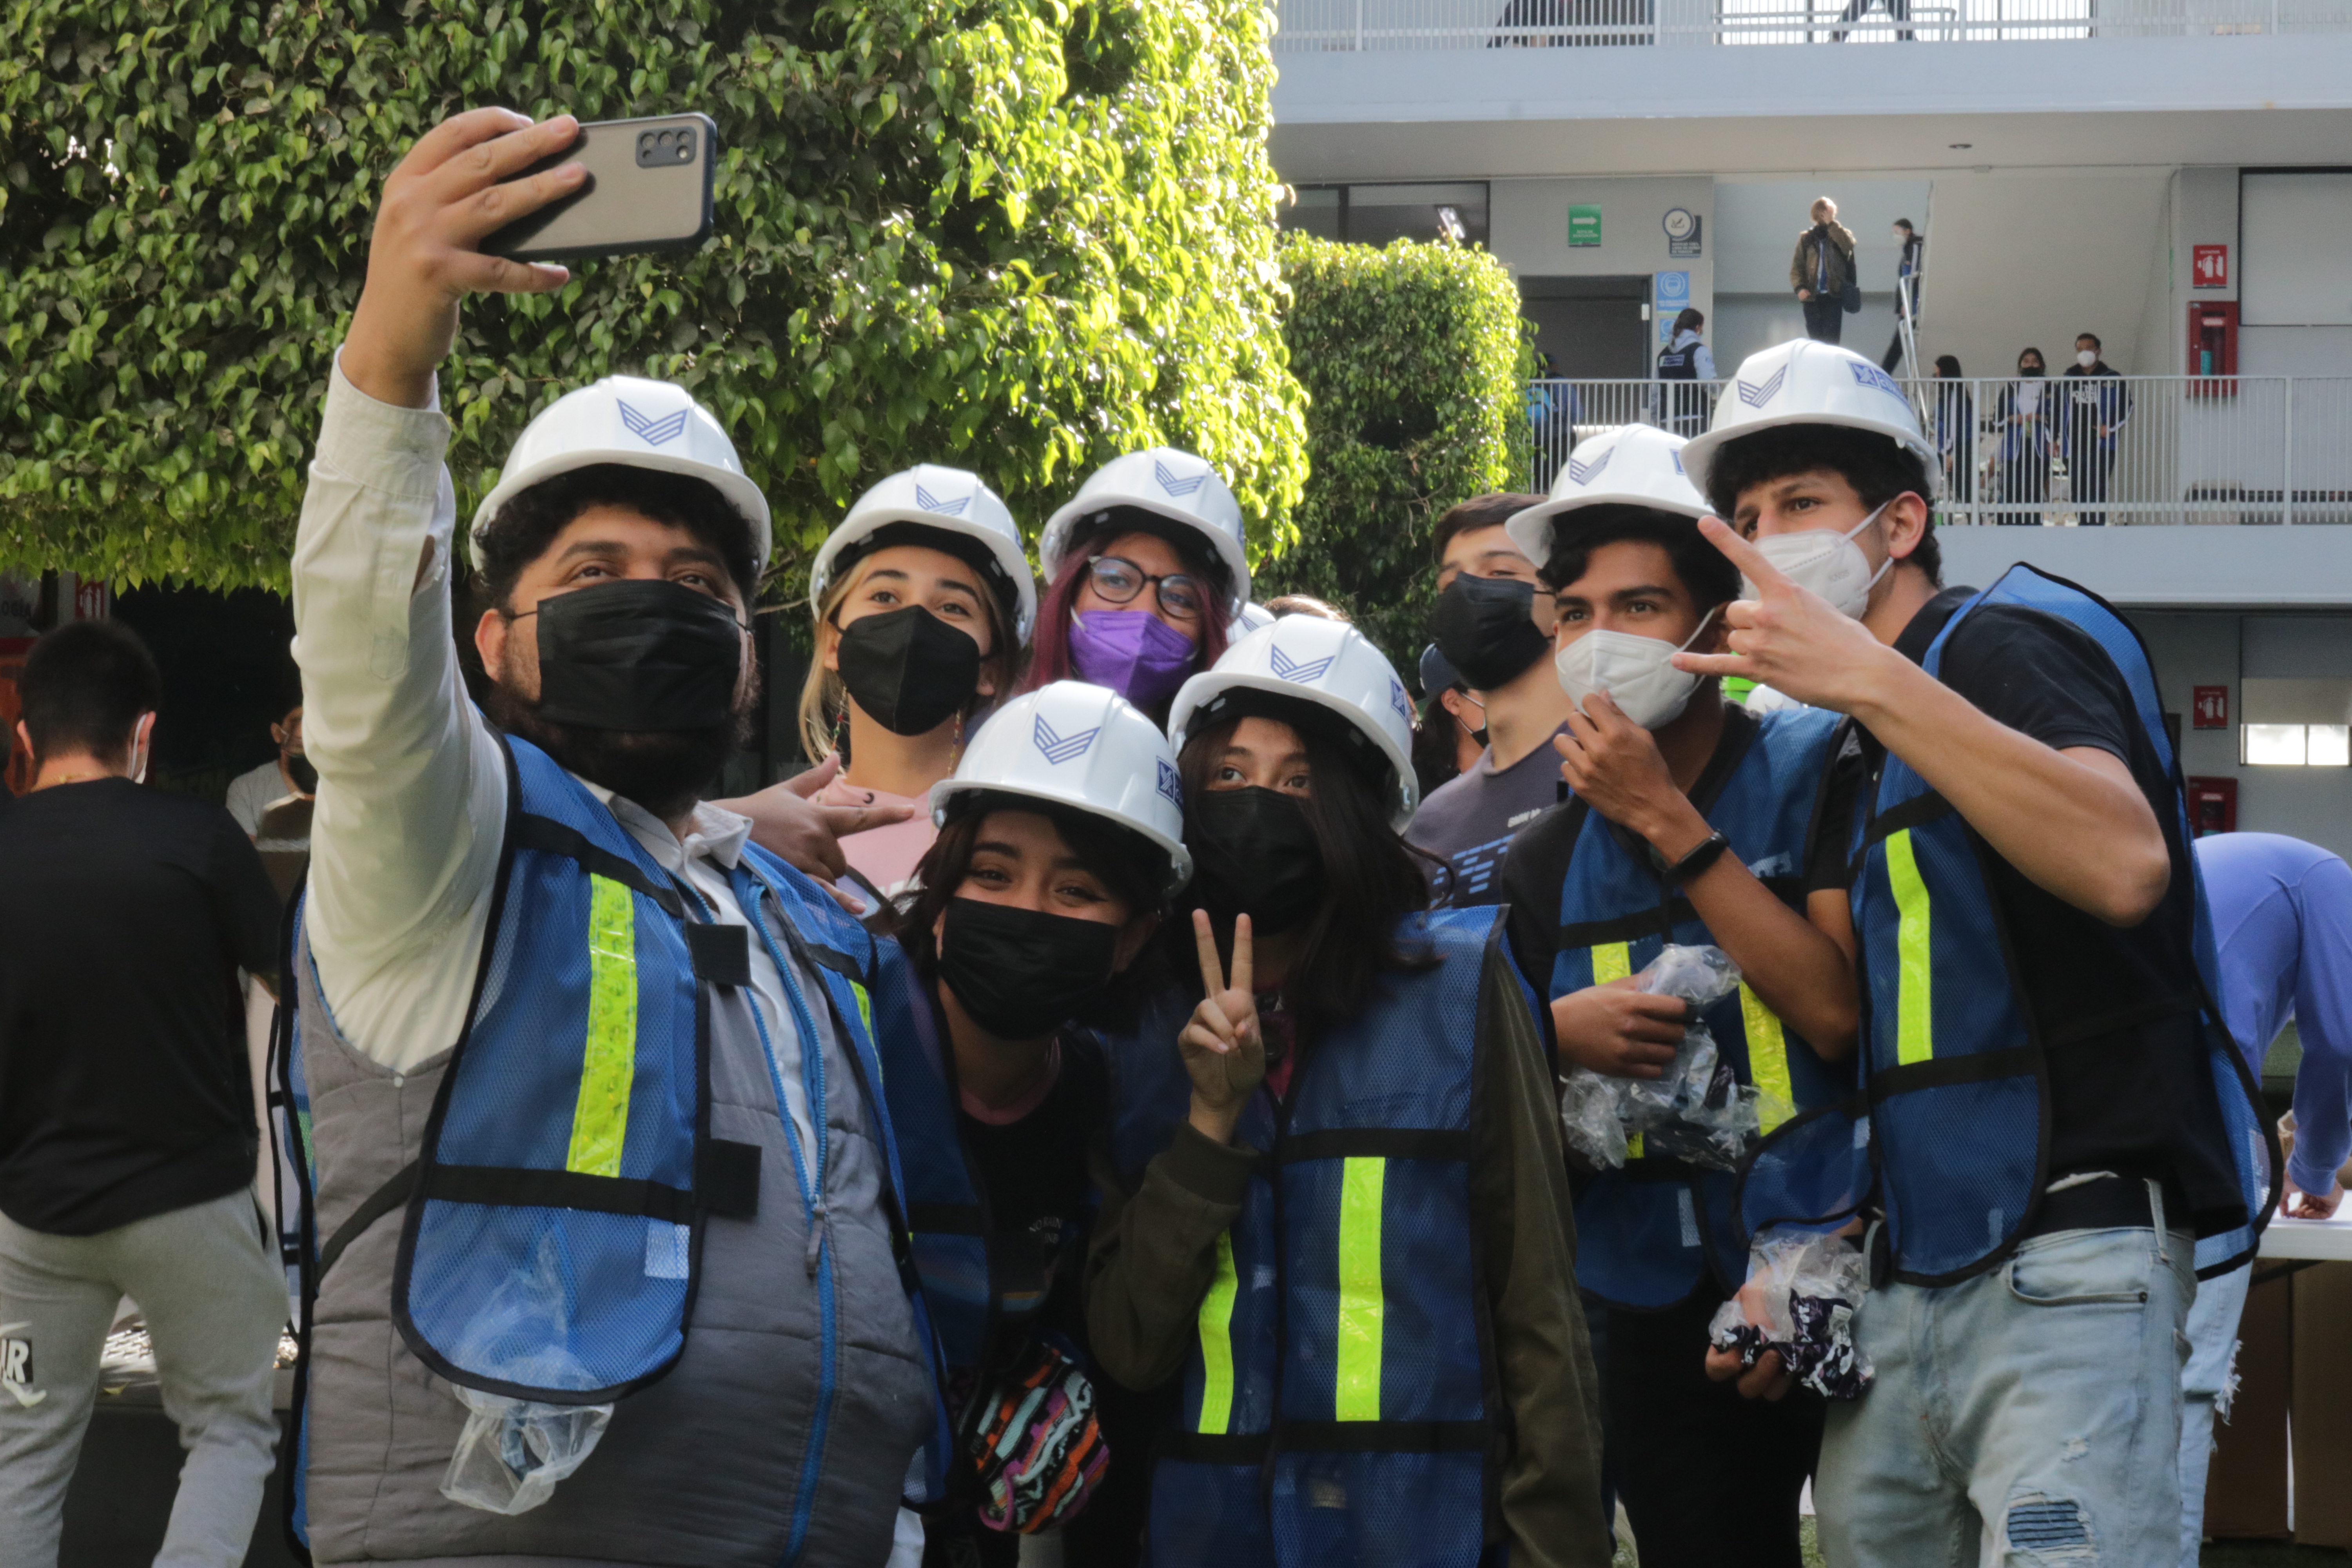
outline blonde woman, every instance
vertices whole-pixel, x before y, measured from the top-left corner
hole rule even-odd
[[[1003,500],[972,473],[926,464],[891,476],[864,494],[822,547],[812,568],[811,600],[816,621],[814,655],[798,709],[803,742],[812,758],[838,754],[839,769],[815,798],[821,805],[861,808],[911,806],[908,818],[844,836],[839,848],[851,872],[879,893],[893,894],[905,883],[936,836],[926,798],[931,786],[953,773],[969,728],[982,709],[1012,689],[1035,615],[1036,594],[1016,526]]]

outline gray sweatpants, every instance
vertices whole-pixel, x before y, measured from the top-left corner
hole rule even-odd
[[[270,1396],[276,1348],[288,1307],[284,1274],[266,1248],[253,1195],[243,1191],[84,1237],[30,1231],[0,1215],[0,1563],[11,1568],[56,1568],[64,1501],[94,1401],[100,1355],[121,1297],[128,1296],[142,1309],[152,1338],[163,1401],[188,1452],[157,1568],[236,1568],[246,1558],[278,1436]]]

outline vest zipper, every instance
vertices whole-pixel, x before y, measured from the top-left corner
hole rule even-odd
[[[769,1068],[778,1112],[793,1151],[807,1230],[806,1268],[817,1284],[821,1328],[820,1380],[806,1441],[783,1563],[786,1568],[797,1564],[805,1548],[837,1384],[838,1342],[830,1212],[826,1200],[829,1148],[826,1086],[822,1042],[796,973],[779,949],[767,921],[765,881],[741,876],[740,869],[734,888],[775,967],[792,1006],[802,1042],[801,1065],[815,1148],[814,1173],[804,1160],[782,1089],[781,1070],[754,996],[752,1004]]]

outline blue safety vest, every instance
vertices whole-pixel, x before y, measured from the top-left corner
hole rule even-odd
[[[439,1086],[416,1161],[360,1209],[348,1232],[404,1209],[391,1314],[409,1349],[433,1372],[460,1385],[546,1404],[605,1404],[659,1379],[684,1351],[708,1216],[750,1215],[757,1205],[760,1149],[712,1138],[708,1131],[708,987],[751,984],[746,928],[710,925],[699,899],[653,860],[595,795],[530,742],[507,736],[509,818],[475,999]],[[791,994],[803,1040],[814,1041],[810,1006],[824,1006],[854,1067],[888,1176],[882,1201],[895,1206],[905,1188],[872,1026],[871,988],[879,964],[874,938],[807,877],[748,842],[732,874],[733,889]],[[317,1237],[310,1199],[317,1176],[292,967],[306,961],[299,910],[290,924],[274,1084],[281,1175],[296,1202],[280,1205],[282,1251],[302,1293],[306,1360],[310,1306],[337,1240]],[[551,1258],[566,1289],[562,1303],[513,1300],[509,1280],[541,1272]],[[936,1346],[909,1257],[899,1267],[936,1381]],[[927,1456],[927,1495],[936,1495],[947,1452],[943,1409]],[[301,1534],[299,1371],[289,1522]],[[788,1119],[785,1132],[808,1172],[823,1169]],[[821,1073],[810,1104],[814,1126],[825,1127]],[[802,973],[819,977],[820,994],[804,994]],[[493,1335],[483,1325],[503,1311],[509,1327]]]
[[[1286,1107],[1263,1089],[1246,1108],[1236,1139],[1265,1152],[1236,1221],[1223,1237],[1181,1376],[1180,1410],[1153,1469],[1149,1556],[1160,1568],[1408,1563],[1435,1568],[1474,1568],[1499,1520],[1496,1487],[1501,1450],[1489,1317],[1470,1206],[1470,1152],[1486,1024],[1479,1012],[1483,966],[1501,963],[1499,909],[1480,907],[1408,917],[1401,944],[1426,949],[1434,967],[1381,973],[1355,1017],[1318,1036],[1295,1072]],[[1189,1109],[1191,1085],[1175,1042],[1192,999],[1172,991],[1157,999],[1137,1028],[1107,1042],[1115,1089],[1114,1149],[1130,1184],[1171,1140]]]
[[[1747,1276],[1747,1238],[1734,1219],[1732,1174],[1645,1153],[1639,1133],[1630,1135],[1626,1166],[1601,1173],[1584,1187],[1577,1203],[1578,1285],[1609,1304],[1658,1310],[1686,1300],[1710,1271],[1727,1294]],[[1817,831],[1841,832],[1843,825],[1818,825],[1833,761],[1848,732],[1841,715],[1799,707],[1761,715],[1717,795],[1701,807],[1708,825],[1727,837],[1733,855],[1790,908],[1804,908],[1804,873]],[[1668,944],[1712,944],[1716,940],[1685,899],[1665,886],[1650,855],[1631,850],[1606,819],[1571,798],[1580,823],[1564,878],[1550,994],[1555,997],[1640,973]],[[1758,1088],[1759,1123],[1768,1133],[1804,1109],[1842,1100],[1852,1092],[1853,1069],[1824,1064],[1743,982],[1737,994],[1710,1008],[1702,1020],[1740,1082]]]
[[[1999,910],[1980,858],[1989,852],[1958,815],[1908,764],[1888,753],[1853,830],[1858,869],[1851,892],[1863,984],[1863,1093],[1795,1121],[1758,1152],[1743,1179],[1739,1207],[1751,1229],[1777,1222],[1830,1224],[1872,1206],[1883,1213],[1886,1265],[1895,1278],[1931,1286],[1964,1279],[2006,1258],[2035,1213],[2048,1181],[2044,1026],[2018,987]],[[2185,1012],[2199,1017],[2247,1211],[2243,1225],[2197,1242],[2198,1272],[2209,1278],[2252,1256],[2275,1198],[2270,1184],[2280,1163],[2256,1090],[2221,1019],[2209,910],[2200,879],[2184,910],[2194,930],[2177,933],[2196,961],[2174,996],[2149,998],[2141,1013]],[[1980,605],[2017,605],[2055,616],[2084,630],[2109,656],[2131,689],[2138,723],[2172,781],[2170,807],[2159,810],[2178,874],[2196,875],[2178,763],[2167,735],[2155,673],[2135,630],[2107,604],[2080,587],[2020,563],[1951,615],[1922,662],[1934,676],[1955,629]]]
[[[1016,1291],[998,1277],[989,1245],[992,1228],[986,1193],[961,1140],[951,1057],[931,993],[898,942],[883,939],[873,998],[875,1032],[892,1123],[899,1141],[913,1260],[950,1373],[987,1368],[1000,1337],[1021,1328],[1045,1304],[1047,1293]],[[1055,1278],[1079,1266],[1088,1226],[1066,1223]],[[1066,1049],[1094,1049],[1088,1039],[1068,1041]]]

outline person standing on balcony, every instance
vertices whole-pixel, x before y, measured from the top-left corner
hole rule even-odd
[[[2063,374],[2079,383],[2070,392],[2063,435],[2064,455],[2076,504],[2106,500],[2118,437],[2130,411],[2129,393],[2121,374],[2103,361],[2101,342],[2095,334],[2084,332],[2075,338],[2076,361]],[[2079,526],[2105,526],[2105,512],[2083,511],[2078,518]]]
[[[1896,325],[1880,365],[1892,374],[1904,361],[1902,321],[1907,313],[1916,330],[1925,237],[1916,231],[1908,218],[1898,218],[1893,226],[1893,239],[1898,249],[1897,287],[1895,306]]]
[[[1844,293],[1857,277],[1854,265],[1856,239],[1851,231],[1837,222],[1837,205],[1824,195],[1811,205],[1812,226],[1801,234],[1791,262],[1790,284],[1803,308],[1807,338],[1834,344],[1842,340]]]
[[[1496,903],[1503,855],[1514,833],[1557,801],[1557,758],[1549,742],[1567,723],[1571,706],[1549,660],[1556,615],[1549,595],[1538,595],[1537,567],[1504,531],[1509,517],[1547,499],[1534,494],[1496,493],[1460,502],[1442,516],[1435,528],[1439,594],[1433,622],[1433,642],[1483,715],[1487,743],[1469,767],[1424,799],[1402,835],[1408,843],[1446,863],[1435,892],[1440,905]]]
[[[1702,339],[1706,319],[1696,307],[1685,307],[1675,318],[1667,345],[1660,351],[1656,362],[1656,375],[1660,382],[1684,384],[1662,388],[1664,427],[1685,439],[1705,429],[1711,402],[1709,390],[1693,384],[1717,380],[1717,374],[1711,351]]]
[[[1946,481],[1946,497],[1950,502],[1966,503],[1974,500],[1977,463],[1977,435],[1974,399],[1957,355],[1938,354],[1934,364],[1934,377],[1940,384],[1935,389],[1933,434]]]
[[[2034,510],[2003,512],[1996,521],[2004,525],[2039,525],[2042,521],[2040,509],[2047,495],[2054,410],[2046,380],[2046,365],[2041,350],[2029,346],[2019,354],[2017,379],[2002,388],[1994,415],[2000,426],[1999,499],[2005,502],[2032,504]]]

